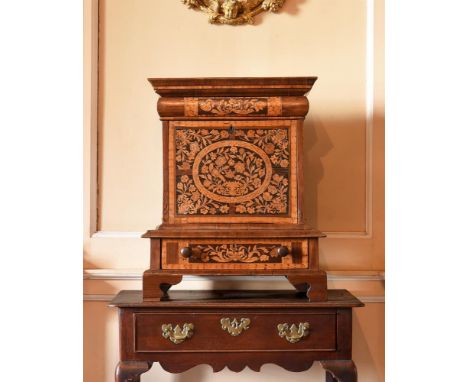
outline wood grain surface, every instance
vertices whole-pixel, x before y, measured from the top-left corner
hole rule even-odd
[[[300,223],[298,216],[298,191],[303,189],[302,184],[298,184],[297,167],[297,138],[298,120],[285,121],[186,121],[168,122],[168,156],[167,160],[168,188],[167,198],[168,214],[164,221],[171,223],[200,223],[219,222],[228,223],[232,222],[245,223],[249,222]],[[265,164],[265,169],[270,171],[270,180],[264,179],[261,190],[259,186],[251,185],[252,191],[246,194],[227,198],[219,196],[207,190],[199,179],[199,164],[210,152],[220,156],[218,145],[224,145],[227,151],[231,147],[237,152],[239,145],[245,146],[244,150],[259,152],[257,160]],[[287,164],[271,164],[277,154],[268,155],[264,152],[264,148],[240,139],[231,130],[240,131],[245,136],[251,132],[278,131],[286,128],[288,146],[285,152],[288,156]],[[287,195],[280,203],[276,193],[279,187],[286,188]],[[210,141],[202,136],[196,140],[190,140],[197,130],[209,135]],[[220,167],[214,167],[208,176],[216,176],[217,180],[223,177],[219,172]],[[267,209],[274,204],[283,203],[286,210]],[[222,139],[219,134],[213,137],[213,131],[226,135]],[[179,134],[183,134],[184,146],[180,143]],[[224,179],[225,183],[239,184],[239,181],[228,181]],[[273,195],[267,191],[269,187],[273,188]],[[252,179],[250,174],[245,180]],[[253,136],[251,142],[257,142]],[[198,198],[193,197],[196,191]],[[187,165],[187,171],[182,169]],[[270,141],[269,145],[274,146]]]
[[[198,239],[184,240],[162,240],[162,246],[161,265],[162,269],[177,269],[181,270],[190,269],[212,270],[239,269],[285,269],[308,268],[308,240],[296,240],[260,239],[236,239],[224,240],[208,239],[202,240]],[[193,255],[188,258],[182,257],[179,250],[184,247],[192,248]],[[282,246],[288,248],[289,254],[280,258],[275,250]]]
[[[304,96],[309,92],[317,79],[317,77],[220,77],[207,77],[203,78],[148,78],[156,93],[163,97],[221,96]]]

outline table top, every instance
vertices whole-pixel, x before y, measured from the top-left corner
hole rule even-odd
[[[288,308],[346,308],[361,307],[365,305],[347,290],[337,289],[328,290],[328,300],[319,302],[309,302],[306,297],[298,296],[297,292],[289,290],[276,290],[272,291],[254,290],[241,290],[235,291],[231,290],[191,291],[169,291],[169,299],[162,301],[143,301],[141,290],[124,290],[119,292],[111,302],[110,306],[122,308],[128,307],[137,308],[153,307],[156,308],[169,307],[173,308],[178,307],[195,307],[199,308],[204,307],[209,308],[227,306],[231,308],[273,308],[277,309]]]

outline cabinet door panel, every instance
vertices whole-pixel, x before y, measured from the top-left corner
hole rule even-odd
[[[271,121],[182,122],[171,122],[169,126],[169,222],[297,222],[297,122],[286,120]]]

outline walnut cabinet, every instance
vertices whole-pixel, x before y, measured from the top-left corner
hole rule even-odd
[[[303,121],[310,107],[306,96],[316,81],[316,77],[288,77],[284,78],[246,78],[148,79],[158,96],[157,108],[162,124],[164,175],[163,224],[142,236],[151,239],[151,266],[143,276],[143,297],[148,300],[164,299],[170,286],[180,282],[184,274],[210,275],[284,275],[302,293],[306,293],[310,300],[318,301],[326,299],[326,274],[319,270],[318,239],[324,235],[315,229],[303,224],[302,208],[303,198],[303,162],[302,157]]]

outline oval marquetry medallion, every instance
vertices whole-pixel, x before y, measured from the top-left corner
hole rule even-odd
[[[272,166],[268,155],[259,147],[247,142],[234,140],[227,140],[214,143],[201,150],[195,158],[193,165],[193,180],[199,191],[214,200],[225,203],[237,203],[249,201],[263,193],[269,185],[272,175]]]

